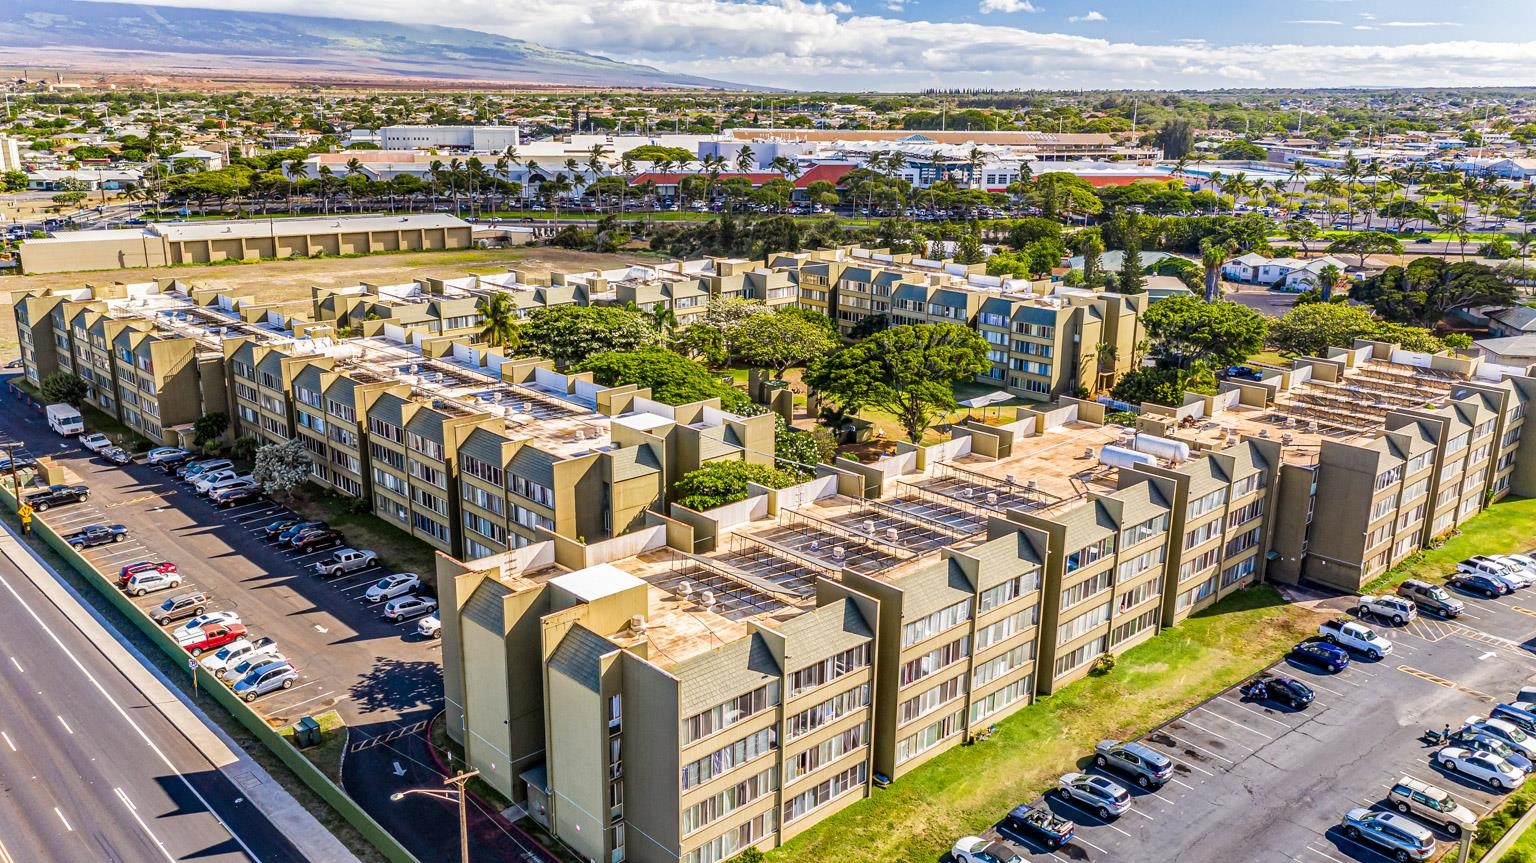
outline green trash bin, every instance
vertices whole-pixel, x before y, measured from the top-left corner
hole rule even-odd
[[[312,716],[304,716],[294,724],[294,737],[295,745],[301,749],[319,745],[322,737],[320,725]]]

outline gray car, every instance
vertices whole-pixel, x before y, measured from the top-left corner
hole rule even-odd
[[[1101,769],[1113,770],[1131,777],[1141,788],[1150,788],[1163,785],[1172,777],[1173,763],[1167,756],[1137,742],[1125,742],[1109,739],[1096,743],[1094,761]]]
[[[292,687],[298,676],[294,667],[286,661],[272,661],[257,667],[251,671],[233,687],[234,693],[247,702],[251,702],[261,695],[280,689],[287,689]]]

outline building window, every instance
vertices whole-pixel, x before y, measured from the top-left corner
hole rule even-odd
[[[1106,602],[1101,605],[1092,609],[1086,613],[1062,624],[1058,628],[1058,643],[1066,643],[1091,631],[1109,620],[1111,609],[1111,602]]]
[[[973,691],[1001,677],[1035,659],[1035,643],[1031,641],[1017,646],[998,656],[977,664],[972,672],[971,687]]]
[[[918,695],[903,701],[898,708],[898,725],[907,724],[931,713],[964,694],[963,674],[942,682]]]
[[[1067,555],[1065,563],[1065,571],[1069,573],[1090,565],[1095,562],[1112,554],[1115,550],[1115,537],[1110,535],[1097,542],[1084,547]]]
[[[785,781],[788,782],[811,773],[866,745],[869,723],[866,721],[799,753],[785,758]]]
[[[1063,590],[1061,594],[1060,607],[1063,611],[1082,603],[1110,589],[1114,582],[1114,571],[1106,571],[1090,577],[1086,580]]]
[[[776,790],[778,786],[776,768],[770,768],[683,810],[682,817],[682,830],[685,835],[689,835]]]
[[[1125,549],[1147,540],[1167,530],[1168,518],[1166,513],[1162,513],[1148,520],[1125,529],[1121,532],[1120,547]]]
[[[989,694],[976,699],[972,702],[970,723],[973,725],[989,716],[993,715],[1011,705],[1029,697],[1033,690],[1034,681],[1032,674],[1012,682]]]
[[[1107,650],[1107,636],[1101,636],[1057,658],[1054,667],[1054,674],[1058,678],[1070,672],[1087,664]]]
[[[974,651],[979,652],[1016,635],[1037,624],[1039,615],[1038,605],[1014,613],[976,630]]]
[[[907,647],[950,629],[967,621],[970,617],[971,600],[968,598],[951,606],[934,612],[924,617],[904,625],[903,630],[902,646]]]
[[[779,703],[779,685],[777,681],[772,681],[750,692],[736,697],[685,719],[682,725],[682,745],[686,746],[745,720]]]
[[[1165,559],[1165,547],[1157,546],[1131,559],[1121,563],[1118,568],[1118,580],[1123,583],[1138,577],[1150,569],[1163,563]]]
[[[787,739],[794,739],[849,714],[853,711],[867,707],[869,700],[870,686],[866,683],[832,697],[787,719],[785,725]]]
[[[1183,609],[1214,595],[1219,577],[1213,574],[1210,578],[1195,587],[1180,593],[1176,599],[1176,609]]]
[[[978,614],[986,613],[1026,594],[1037,590],[1039,586],[1039,570],[1033,570],[980,592],[978,603]]]
[[[460,453],[459,464],[462,471],[497,486],[504,486],[504,473],[501,467],[488,463],[469,455]]]
[[[1254,572],[1256,568],[1257,555],[1246,558],[1241,562],[1226,568],[1222,575],[1222,587],[1227,587],[1241,580]]]
[[[1117,626],[1112,630],[1110,644],[1114,646],[1123,643],[1141,632],[1156,626],[1160,613],[1160,609],[1154,608],[1146,611],[1131,620]]]
[[[793,698],[807,691],[833,681],[845,675],[866,667],[870,664],[870,646],[868,642],[793,672],[789,676],[789,697]]]
[[[685,790],[705,783],[740,765],[769,753],[777,747],[776,728],[770,727],[760,730],[715,751],[683,767],[681,771],[681,788]]]
[[[963,730],[964,711],[958,711],[947,716],[909,736],[898,741],[896,748],[896,763],[900,764],[932,748],[942,741],[954,736]]]

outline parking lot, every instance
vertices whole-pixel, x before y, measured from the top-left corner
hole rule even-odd
[[[133,599],[140,608],[151,609],[173,595],[194,590],[208,594],[207,610],[236,612],[253,637],[272,637],[301,675],[291,688],[261,696],[253,705],[275,725],[288,724],[301,716],[334,707],[354,726],[384,727],[417,724],[441,703],[441,674],[437,642],[418,636],[416,618],[396,623],[381,618],[382,605],[364,599],[366,589],[389,571],[377,566],[331,579],[321,579],[307,569],[334,549],[301,554],[278,549],[263,540],[261,527],[293,513],[279,504],[264,500],[221,510],[158,467],[141,464],[115,466],[49,431],[40,416],[10,413],[0,425],[0,444],[21,443],[33,454],[49,454],[91,488],[88,502],[55,507],[41,516],[62,535],[91,523],[123,524],[130,531],[126,540],[86,549],[83,555],[111,578],[124,565],[140,561],[173,561],[185,579],[181,586]]]
[[[1226,863],[1237,860],[1318,863],[1390,860],[1388,856],[1346,837],[1338,826],[1345,811],[1358,806],[1383,810],[1388,789],[1402,776],[1412,776],[1447,790],[1481,818],[1504,796],[1477,781],[1446,771],[1430,759],[1437,750],[1420,736],[1428,729],[1456,728],[1471,715],[1483,716],[1536,677],[1536,661],[1529,644],[1536,631],[1536,587],[1493,601],[1459,593],[1468,611],[1453,622],[1421,617],[1401,628],[1373,620],[1367,622],[1393,642],[1394,652],[1376,664],[1356,657],[1349,667],[1333,676],[1286,659],[1269,670],[1301,680],[1314,689],[1317,700],[1299,712],[1270,702],[1256,703],[1230,689],[1158,728],[1141,741],[1174,759],[1174,778],[1158,791],[1142,791],[1125,777],[1107,773],[1132,792],[1132,809],[1109,823],[1053,793],[1039,801],[1078,826],[1073,842],[1054,851],[997,834],[1028,860],[1121,861],[1177,860],[1181,863]],[[1454,849],[1455,841],[1437,829],[1438,854]],[[1089,760],[1090,741],[1079,768],[1099,773]]]

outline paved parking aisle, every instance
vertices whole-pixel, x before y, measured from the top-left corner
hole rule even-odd
[[[1053,851],[999,836],[1028,860],[1123,861],[1177,860],[1181,863],[1377,863],[1391,859],[1345,836],[1338,825],[1345,811],[1355,807],[1383,809],[1387,792],[1401,776],[1410,776],[1446,789],[1480,816],[1497,806],[1504,795],[1472,779],[1448,772],[1432,759],[1439,747],[1429,746],[1420,735],[1482,715],[1536,677],[1536,656],[1526,646],[1536,640],[1536,588],[1494,601],[1465,597],[1469,612],[1455,620],[1419,619],[1399,628],[1374,620],[1365,621],[1395,644],[1392,654],[1376,664],[1356,658],[1347,669],[1331,676],[1285,659],[1269,670],[1301,680],[1314,689],[1315,701],[1301,711],[1250,699],[1231,688],[1158,728],[1141,741],[1174,760],[1173,779],[1150,793],[1111,773],[1134,797],[1131,810],[1109,823],[1052,793],[1040,802],[1077,824],[1077,836],[1067,847]],[[1436,829],[1442,852],[1453,846],[1452,836]]]

